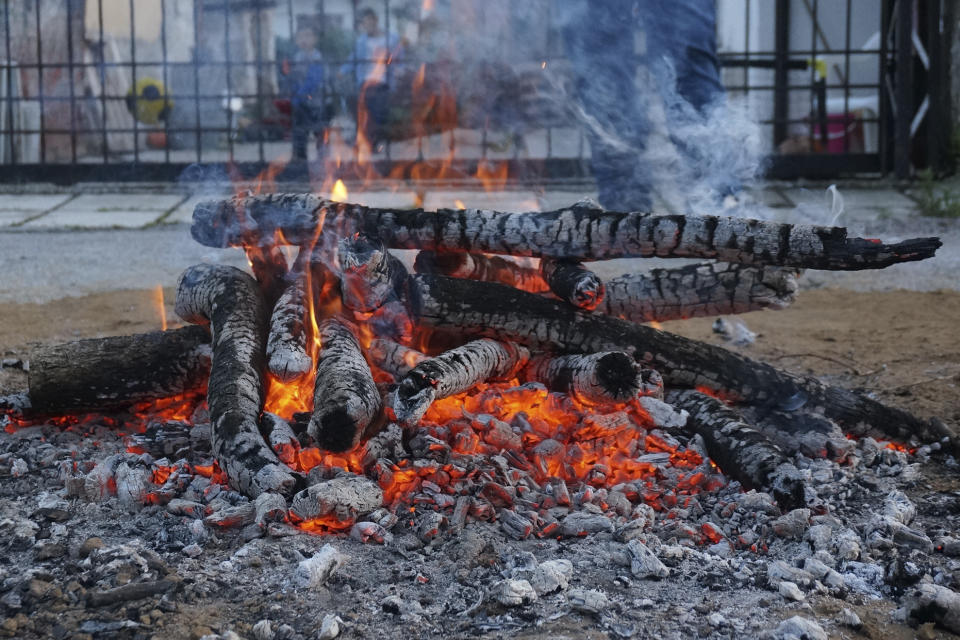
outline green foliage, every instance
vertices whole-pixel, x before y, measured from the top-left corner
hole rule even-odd
[[[955,186],[937,182],[932,171],[928,169],[918,173],[918,179],[916,195],[922,215],[931,217],[954,218],[960,217],[960,193]]]

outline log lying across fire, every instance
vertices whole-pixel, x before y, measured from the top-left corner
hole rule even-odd
[[[511,213],[472,209],[460,210],[440,209],[435,212],[374,208],[328,201],[311,194],[269,194],[202,203],[196,207],[191,232],[195,240],[206,246],[218,247],[258,245],[278,236],[295,245],[308,245],[319,229],[342,237],[361,231],[381,239],[389,248],[455,252],[484,253],[590,261],[634,257],[657,257],[708,258],[732,263],[834,270],[875,269],[932,257],[941,244],[938,238],[916,238],[889,245],[875,239],[848,238],[846,228],[800,225],[728,217],[666,215],[638,212],[613,212],[582,204],[549,212]]]
[[[292,520],[354,516],[395,498],[395,488],[417,473],[392,459],[405,448],[442,461],[453,455],[492,455],[494,466],[514,465],[539,491],[550,486],[548,504],[571,504],[566,480],[580,480],[584,496],[608,484],[640,501],[640,491],[627,485],[677,453],[677,443],[659,429],[686,427],[688,438],[701,437],[709,457],[727,474],[748,487],[770,492],[785,509],[804,506],[804,480],[768,434],[809,422],[837,425],[853,437],[875,432],[901,440],[959,440],[940,422],[923,420],[858,393],[784,371],[727,350],[639,324],[648,321],[783,308],[795,298],[800,269],[873,269],[932,256],[941,243],[934,237],[892,243],[848,237],[844,229],[714,217],[607,212],[583,203],[552,212],[519,214],[472,210],[392,210],[333,203],[308,194],[279,194],[203,203],[196,207],[192,235],[205,246],[246,248],[256,279],[233,268],[202,265],[186,270],[178,286],[177,312],[184,320],[210,328],[191,327],[154,335],[87,341],[37,351],[31,368],[30,398],[36,411],[79,411],[185,392],[207,386],[213,452],[230,485],[249,496],[297,493]],[[500,518],[511,535],[551,535],[559,526],[546,509],[523,501],[521,490],[489,481],[477,499],[433,492],[437,504],[455,505],[452,530],[469,518]],[[604,282],[583,262],[647,256],[715,259],[721,261],[626,275]],[[316,468],[304,477],[306,446],[363,461],[343,472]],[[286,414],[264,399],[278,385],[302,385],[313,400]],[[762,414],[762,433],[714,395]],[[388,249],[419,249],[412,276]],[[511,417],[500,420],[470,398],[475,390],[490,402]],[[299,254],[288,271],[278,243],[299,245]],[[440,525],[437,516],[417,534],[429,539]],[[104,382],[104,373],[120,371],[123,382]],[[452,464],[446,476],[469,472]],[[664,383],[672,389],[664,404]]]

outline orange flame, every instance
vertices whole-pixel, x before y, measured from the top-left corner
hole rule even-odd
[[[154,300],[160,317],[161,331],[167,331],[167,323],[164,299],[164,294],[162,286],[158,284],[154,290]]]
[[[347,201],[349,196],[347,188],[341,179],[337,179],[331,190],[330,199],[334,202],[342,203]]]

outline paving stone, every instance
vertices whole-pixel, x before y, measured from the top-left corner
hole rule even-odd
[[[147,211],[128,210],[100,211],[79,211],[57,210],[29,222],[22,226],[23,229],[41,229],[72,228],[95,229],[126,228],[134,229],[143,227],[157,220],[164,212],[159,210]]]
[[[495,192],[473,191],[451,191],[428,192],[424,200],[424,210],[435,210],[439,208],[456,208],[459,200],[466,208],[490,209],[502,211],[537,211],[541,209],[537,195],[532,191],[509,191]]]
[[[0,194],[0,228],[18,223],[52,209],[66,201],[70,198],[70,194]]]
[[[165,212],[176,206],[186,197],[182,194],[171,193],[145,194],[131,194],[112,193],[108,194],[83,194],[62,207],[60,211],[69,212],[94,212],[98,213],[140,211],[154,211]]]

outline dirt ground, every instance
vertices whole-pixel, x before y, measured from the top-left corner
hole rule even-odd
[[[832,383],[873,392],[878,400],[910,410],[923,417],[938,417],[955,427],[960,424],[960,293],[954,291],[916,292],[903,290],[865,293],[836,289],[803,290],[795,304],[786,310],[756,312],[736,317],[759,335],[754,345],[733,349],[791,371],[817,375]],[[160,329],[159,297],[156,290],[129,290],[95,294],[41,304],[0,303],[0,347],[4,358],[27,358],[32,346],[76,339],[150,331]],[[723,339],[711,330],[712,318],[665,323],[664,329],[722,345]],[[0,370],[0,395],[22,390],[26,387],[26,373],[12,366]],[[170,327],[178,322],[173,310],[173,289],[164,290],[164,312]]]

